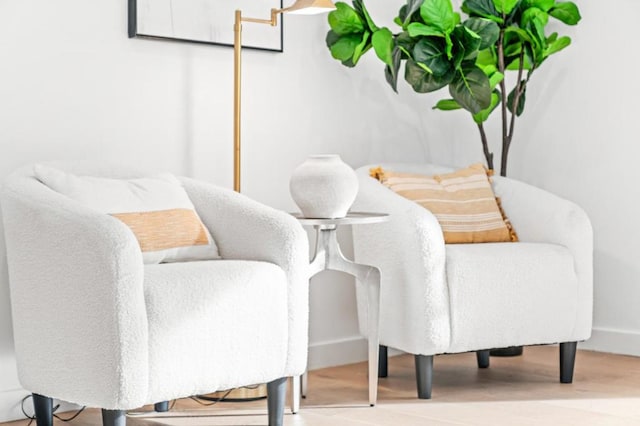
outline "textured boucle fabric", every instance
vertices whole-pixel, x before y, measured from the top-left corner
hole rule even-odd
[[[390,213],[389,222],[370,225],[361,225],[352,227],[354,238],[354,251],[357,262],[376,266],[381,270],[380,338],[381,344],[418,354],[439,353],[448,350],[450,339],[449,295],[445,279],[445,249],[443,237],[436,218],[429,211],[412,201],[398,195],[368,176],[367,171],[362,168],[357,171],[360,181],[360,190],[352,210]],[[357,283],[357,294],[360,329],[366,335],[367,302],[365,289],[361,283]]]
[[[259,260],[273,263],[281,267],[286,273],[288,282],[287,296],[288,300],[288,343],[287,362],[284,375],[289,376],[300,375],[305,371],[307,360],[308,326],[308,281],[308,243],[307,234],[297,220],[290,215],[266,206],[230,190],[224,190],[209,184],[191,179],[183,178],[182,182],[203,221],[210,231],[219,248],[222,258],[227,259]],[[243,224],[235,227],[229,226],[230,223]]]
[[[577,205],[540,189],[508,178],[493,177],[493,188],[522,243],[512,243],[445,245],[440,227],[431,212],[389,190],[369,176],[369,169],[376,167],[408,173],[433,174],[446,173],[454,169],[428,164],[384,164],[366,165],[357,170],[361,189],[352,210],[391,213],[389,223],[353,227],[355,257],[357,261],[377,266],[381,269],[380,343],[412,353],[427,355],[518,345],[539,344],[583,340],[590,337],[592,323],[593,265],[593,235],[588,217]],[[366,293],[358,286],[358,311],[361,330],[366,333]],[[499,321],[499,306],[504,306],[506,321]],[[490,324],[490,328],[474,334],[479,324]],[[495,318],[483,312],[485,308],[498,310]],[[528,306],[517,316],[514,306]]]
[[[271,263],[254,261],[218,260],[145,266],[145,298],[149,323],[149,393],[154,396],[147,402],[152,403],[161,400],[170,400],[187,395],[203,394],[222,389],[228,389],[249,384],[262,383],[284,376],[287,351],[287,340],[284,332],[287,328],[287,277],[281,268]]]
[[[116,219],[89,209],[46,187],[31,176],[19,175],[8,178],[1,199],[6,240],[16,355],[20,383],[29,391],[58,398],[66,401],[105,408],[133,408],[145,403],[148,392],[148,327],[144,300],[142,258],[137,241],[128,227]]]
[[[131,409],[170,398],[190,396],[193,391],[254,383],[302,373],[306,367],[308,317],[307,238],[300,224],[288,214],[272,209],[236,193],[188,179],[183,182],[202,220],[214,236],[224,260],[156,265],[158,270],[145,269],[139,246],[131,230],[117,219],[91,210],[48,188],[35,179],[31,165],[11,175],[5,182],[0,199],[6,239],[16,355],[21,384],[29,391],[78,404],[109,409]],[[116,167],[68,166],[57,163],[56,167],[75,173],[107,177],[132,178],[149,173],[136,173]],[[237,320],[236,326],[214,331],[208,343],[205,330],[194,325],[200,317],[203,322]],[[201,360],[215,349],[225,370],[215,370]],[[194,378],[196,369],[204,371],[203,377]],[[183,344],[172,348],[173,339],[179,339]],[[252,354],[242,354],[250,347],[257,348]],[[191,352],[194,363],[185,360]],[[186,378],[178,378],[180,370]]]
[[[451,341],[448,352],[459,352],[508,346],[562,342],[575,340],[573,333],[577,312],[577,278],[573,266],[573,257],[567,248],[556,244],[534,243],[522,243],[512,244],[489,243],[481,244],[448,245],[446,251],[446,273],[450,296],[451,314]]]

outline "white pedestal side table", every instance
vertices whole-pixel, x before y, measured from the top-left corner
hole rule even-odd
[[[316,231],[316,241],[315,252],[310,263],[309,279],[324,270],[342,271],[351,275],[364,284],[367,292],[368,314],[368,372],[369,402],[371,406],[375,405],[377,398],[378,370],[380,289],[380,272],[378,267],[356,263],[344,257],[337,240],[337,230],[339,226],[348,225],[356,226],[384,222],[388,220],[388,214],[361,212],[350,212],[346,217],[333,219],[306,218],[298,214],[293,214],[303,226],[313,226]],[[298,413],[301,395],[306,396],[307,384],[307,373],[301,376],[293,378],[292,388],[292,401],[291,408],[293,413]]]

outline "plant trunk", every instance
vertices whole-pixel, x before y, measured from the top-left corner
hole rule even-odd
[[[524,69],[524,50],[522,50],[519,56],[519,66],[516,85],[515,88],[515,94],[513,100],[510,122],[506,144],[503,143],[503,150],[501,160],[501,176],[507,176],[507,165],[510,146],[513,138],[515,126],[515,121],[521,98],[526,88],[526,82],[522,80],[523,71]]]
[[[487,136],[484,127],[482,123],[478,123],[478,127],[480,134],[483,148],[483,152],[486,160],[488,169],[494,170],[493,158],[493,154],[489,150]]]
[[[509,139],[507,124],[508,120],[507,111],[507,102],[506,83],[504,77],[500,84],[501,99],[502,131],[502,149],[500,176],[506,176],[506,168],[508,151]],[[505,72],[504,43],[504,29],[501,28],[498,43],[498,47],[497,51],[498,57],[498,70],[506,77]]]
[[[500,176],[506,177],[507,175],[507,161],[508,157],[509,147],[510,144],[505,144],[503,143],[502,155],[501,159],[501,163]]]

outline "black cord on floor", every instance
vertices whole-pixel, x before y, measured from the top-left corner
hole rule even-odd
[[[32,395],[28,395],[24,397],[21,402],[21,408],[23,415],[27,418],[31,420],[32,421],[28,424],[30,425],[33,420],[35,420],[35,416],[29,416],[26,412],[24,408],[24,404],[27,399],[32,398]]]
[[[73,420],[81,414],[85,410],[86,406],[84,406],[75,413],[69,418],[63,418],[54,413],[60,408],[60,403],[53,408],[53,416],[59,420],[63,422],[68,422]],[[33,421],[36,420],[36,416],[31,416],[27,414],[24,405],[26,401],[32,397],[31,394],[24,397],[21,402],[21,410],[23,414],[26,418],[31,419],[27,426],[30,426]]]
[[[73,420],[77,417],[85,410],[86,406],[83,406],[83,407],[70,417],[65,419],[55,414],[54,413],[54,417],[64,422],[68,422]]]
[[[191,399],[201,405],[206,406],[212,406],[224,400],[234,389],[230,389],[221,397],[214,400],[212,398],[200,396],[200,395],[189,397]],[[201,402],[203,401],[209,401],[207,402]]]

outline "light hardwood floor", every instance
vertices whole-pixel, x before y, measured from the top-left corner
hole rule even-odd
[[[524,356],[512,358],[491,358],[491,368],[484,370],[477,369],[474,354],[436,356],[434,364],[433,399],[426,401],[416,399],[413,357],[406,355],[389,358],[389,378],[380,379],[378,405],[370,408],[367,401],[366,364],[362,363],[319,370],[310,373],[308,397],[303,401],[298,415],[286,414],[285,425],[325,426],[391,425],[640,425],[640,358],[583,351],[578,351],[574,384],[560,385],[558,378],[558,348],[554,346],[526,347]],[[266,425],[266,403],[262,401],[246,403],[220,403],[212,407],[203,407],[188,399],[178,400],[170,413],[129,413],[128,426]],[[82,414],[69,425],[100,426],[100,411],[91,409]],[[26,420],[5,424],[9,426],[26,426]]]

